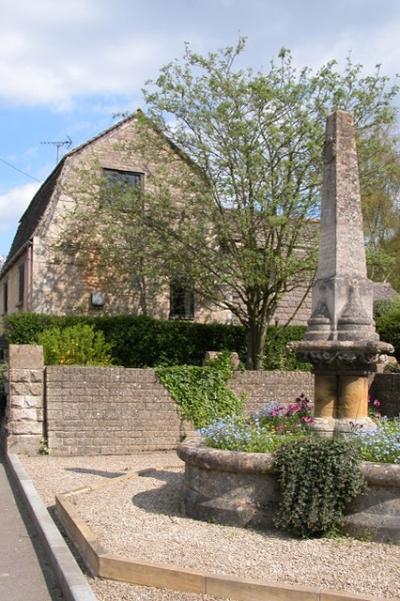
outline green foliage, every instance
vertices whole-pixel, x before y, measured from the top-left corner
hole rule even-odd
[[[272,326],[268,328],[264,354],[264,369],[269,370],[280,370],[285,371],[298,370],[309,371],[311,366],[305,363],[300,363],[296,358],[295,353],[288,351],[286,346],[289,342],[303,339],[306,330],[306,326],[288,326],[286,327]]]
[[[103,332],[94,330],[94,327],[87,324],[77,324],[77,325],[66,327],[62,329],[56,327],[45,330],[37,336],[37,343],[43,346],[45,363],[47,365],[111,365],[110,346],[105,340]]]
[[[363,490],[364,482],[359,467],[358,452],[356,446],[343,439],[335,439],[331,440],[316,437],[308,439],[292,442],[282,446],[276,451],[274,465],[281,492],[281,498],[274,524],[279,528],[293,532],[302,537],[322,535],[339,527],[345,509],[352,499]]]
[[[229,415],[212,422],[209,425],[200,429],[199,432],[206,446],[217,449],[246,452],[271,453],[277,450],[281,445],[291,441],[304,438],[308,433],[304,427],[295,427],[290,430],[286,429],[283,432],[275,430],[274,425],[265,420],[262,421],[241,415]]]
[[[400,302],[396,299],[381,299],[383,300],[378,300],[373,303],[373,310],[374,320],[377,320],[387,313],[393,309],[395,305]]]
[[[382,313],[377,319],[376,324],[378,332],[382,340],[390,343],[394,346],[396,359],[400,360],[400,303],[396,301],[391,304],[388,310]]]
[[[184,321],[158,320],[149,317],[128,315],[110,316],[89,316],[79,315],[55,316],[20,312],[3,317],[4,331],[8,342],[14,344],[33,344],[37,342],[39,333],[54,327],[61,329],[80,324],[93,325],[97,331],[103,331],[106,342],[110,344],[113,363],[126,367],[150,367],[161,364],[168,365],[181,365],[186,364],[201,365],[206,351],[212,350],[217,351],[227,350],[238,353],[241,360],[246,358],[245,328],[241,326],[218,324],[202,324]],[[296,361],[294,354],[287,352],[285,345],[291,340],[298,340],[303,336],[304,328],[295,326],[269,328],[267,335],[265,369],[303,369],[307,366]]]
[[[391,419],[383,418],[375,420],[377,425],[376,430],[363,432],[362,429],[355,432],[354,442],[358,445],[360,456],[363,460],[372,462],[385,463],[400,464],[400,418]]]
[[[159,248],[166,258],[169,272],[185,273],[200,296],[230,310],[247,329],[247,368],[258,369],[262,368],[265,333],[284,293],[311,281],[316,259],[315,229],[309,222],[319,214],[322,155],[326,117],[335,110],[352,111],[358,135],[358,145],[363,191],[374,193],[387,183],[388,170],[398,163],[395,137],[387,135],[388,127],[395,124],[397,109],[393,102],[398,92],[397,82],[391,87],[379,69],[365,76],[361,65],[353,64],[349,57],[340,71],[335,60],[314,71],[307,67],[298,69],[289,50],[284,49],[262,70],[241,69],[237,64],[245,48],[245,39],[241,37],[236,45],[203,55],[196,53],[187,45],[182,59],[173,61],[163,67],[155,80],[148,83],[144,93],[150,117],[162,132],[196,164],[203,177],[184,177],[169,165],[148,195],[148,225],[159,234]],[[158,153],[154,143],[141,136],[143,150],[151,158]],[[179,206],[171,192],[179,188]],[[381,208],[377,200],[373,207]]]
[[[8,368],[7,364],[3,363],[0,363],[0,417],[3,413],[6,405],[6,396],[4,378],[4,374],[5,372]]]
[[[236,396],[227,384],[232,372],[231,353],[223,352],[219,357],[202,367],[186,365],[169,367],[157,367],[156,372],[161,381],[168,390],[178,405],[182,418],[193,422],[196,429],[207,425],[217,418],[229,415],[237,415],[242,410],[244,399]]]

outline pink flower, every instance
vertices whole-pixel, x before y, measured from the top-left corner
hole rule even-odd
[[[373,401],[373,405],[375,408],[379,408],[381,406],[381,402],[380,401],[376,399],[376,400]]]

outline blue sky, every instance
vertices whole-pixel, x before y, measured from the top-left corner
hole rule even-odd
[[[56,148],[40,142],[64,140],[69,135],[74,147],[114,123],[113,114],[143,107],[141,89],[147,79],[154,77],[163,64],[182,55],[185,41],[189,41],[194,49],[203,53],[235,43],[241,33],[248,37],[247,48],[242,60],[242,65],[257,68],[267,65],[283,46],[292,50],[297,65],[317,68],[332,58],[342,62],[350,50],[354,62],[361,62],[369,72],[378,63],[382,63],[383,72],[391,76],[400,70],[400,2],[395,0],[248,0],[66,0],[59,2],[53,0],[0,0],[0,255],[7,255],[19,219],[37,188],[55,166]],[[32,177],[14,170],[2,161],[8,162]]]

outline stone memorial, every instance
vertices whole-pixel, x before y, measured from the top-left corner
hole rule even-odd
[[[324,152],[324,167],[321,203],[319,256],[318,269],[312,292],[312,311],[304,341],[289,345],[301,360],[312,364],[315,377],[315,428],[323,435],[329,436],[337,432],[351,432],[355,427],[371,428],[376,426],[368,416],[368,374],[375,371],[375,366],[385,354],[393,352],[392,345],[380,341],[374,325],[372,283],[367,277],[355,134],[352,115],[343,111],[338,111],[327,118]]]

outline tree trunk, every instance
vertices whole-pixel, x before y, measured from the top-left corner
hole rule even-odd
[[[267,329],[265,325],[261,325],[255,322],[250,322],[248,326],[246,335],[247,353],[246,366],[248,370],[261,370],[263,366],[264,349]]]

